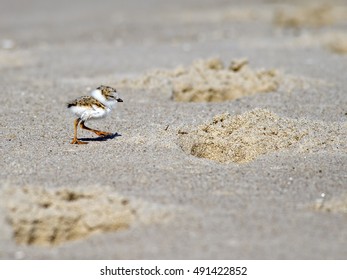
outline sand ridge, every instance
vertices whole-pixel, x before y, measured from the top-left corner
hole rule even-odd
[[[323,192],[320,195],[315,201],[315,202],[309,205],[309,209],[314,211],[332,213],[338,213],[347,214],[347,194],[345,193],[341,195],[337,196],[332,196]]]
[[[79,188],[61,188],[53,190],[40,187],[28,187],[6,189],[3,196],[5,199],[4,203],[8,213],[7,219],[13,229],[13,236],[16,242],[20,244],[33,245],[57,245],[72,240],[84,238],[92,234],[127,229],[136,223],[141,223],[148,224],[155,222],[163,221],[167,215],[164,210],[157,207],[150,206],[134,200],[120,195],[111,191],[93,187],[85,189]]]
[[[324,44],[327,49],[334,53],[341,54],[339,55],[343,55],[347,54],[347,34],[345,33],[333,33],[327,38],[325,43]]]
[[[18,50],[6,50],[0,49],[0,70],[7,69],[22,68],[20,67],[30,66],[34,64],[35,62],[33,58],[30,55],[28,51]]]
[[[314,208],[317,210],[325,212],[338,213],[342,213],[347,214],[347,196],[345,195],[344,197],[337,199],[338,198],[330,199],[330,200],[319,203],[316,204]]]
[[[273,21],[275,25],[286,28],[306,28],[304,27],[318,28],[326,26],[345,21],[347,13],[347,10],[345,6],[333,6],[328,3],[317,3],[309,5],[304,5],[290,6],[277,10],[274,14]]]
[[[281,76],[278,71],[271,69],[272,70],[257,69],[255,70],[248,66],[249,62],[246,58],[234,60],[230,63],[229,67],[225,67],[222,61],[218,58],[212,58],[208,59],[200,59],[193,62],[190,66],[186,67],[180,66],[172,70],[156,70],[150,71],[137,79],[125,79],[120,82],[120,86],[128,87],[154,89],[152,88],[159,88],[166,85],[169,86],[172,93],[172,99],[176,101],[187,102],[218,102],[235,99],[254,94],[272,92],[277,90],[281,81]]]
[[[312,152],[324,149],[334,149],[347,150],[347,144],[345,140],[347,135],[347,125],[345,124],[340,127],[336,124],[332,128],[329,124],[309,122],[302,120],[298,120],[281,117],[271,111],[263,109],[254,109],[237,116],[232,116],[227,113],[215,116],[212,121],[197,128],[189,132],[185,131],[178,131],[179,143],[183,150],[188,154],[201,158],[205,158],[222,163],[246,163],[254,160],[261,155],[276,151],[292,148],[302,152]],[[318,132],[322,133],[329,128],[330,132],[325,134],[322,138],[316,138],[315,134]]]
[[[322,47],[331,52],[338,54],[343,55],[347,53],[347,33],[340,31],[328,31],[330,32],[325,32],[317,34],[308,33],[302,34],[296,38],[286,42],[285,45],[289,46],[293,48],[303,48]]]

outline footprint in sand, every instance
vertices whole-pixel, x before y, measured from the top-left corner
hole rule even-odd
[[[165,220],[167,216],[167,212],[159,207],[151,205],[138,201],[131,200],[116,193],[95,188],[74,189],[70,188],[66,188],[49,190],[41,187],[25,187],[21,188],[14,188],[4,191],[4,204],[8,211],[7,219],[12,226],[14,238],[18,244],[35,245],[57,245],[72,240],[80,239],[95,233],[99,233],[126,229],[137,223],[147,224],[152,223],[161,222]]]

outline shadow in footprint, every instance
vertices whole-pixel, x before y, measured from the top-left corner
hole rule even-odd
[[[87,142],[98,142],[110,140],[115,138],[118,137],[122,136],[122,135],[118,133],[115,133],[107,136],[92,138],[79,138],[79,140]]]

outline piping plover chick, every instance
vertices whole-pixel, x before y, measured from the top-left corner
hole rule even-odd
[[[87,142],[84,142],[77,139],[77,132],[78,124],[82,128],[93,132],[100,136],[109,136],[113,134],[111,133],[97,130],[90,128],[85,125],[85,122],[91,119],[97,119],[105,117],[109,113],[110,113],[113,106],[118,102],[123,102],[114,88],[107,86],[103,86],[101,85],[91,93],[91,96],[82,96],[67,104],[67,108],[71,110],[78,118],[74,121],[74,137],[71,144],[87,144]]]

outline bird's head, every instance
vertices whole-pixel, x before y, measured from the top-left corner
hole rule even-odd
[[[115,102],[113,101],[119,102],[123,102],[123,100],[119,97],[117,92],[116,89],[109,86],[100,85],[96,90],[100,91],[101,95],[105,98],[106,101],[111,102]]]

